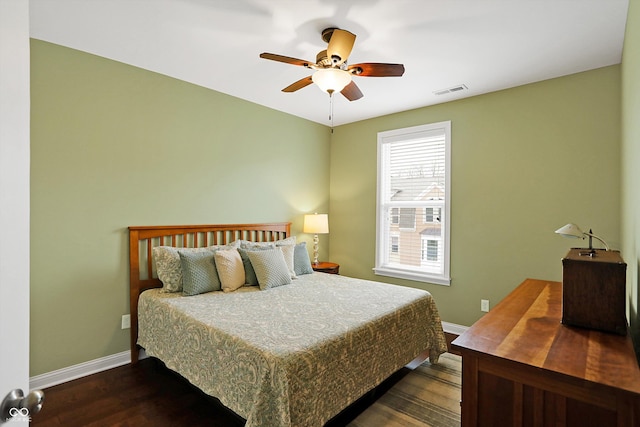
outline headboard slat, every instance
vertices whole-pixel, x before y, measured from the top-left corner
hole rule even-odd
[[[147,279],[151,278],[152,276],[152,239],[151,238],[147,239],[146,238],[147,244]]]

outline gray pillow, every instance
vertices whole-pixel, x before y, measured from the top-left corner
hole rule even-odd
[[[313,272],[308,252],[306,248],[306,242],[302,242],[295,245],[294,256],[294,271],[296,275],[301,275],[314,273]]]
[[[183,294],[187,296],[197,295],[202,293],[221,290],[221,283],[217,271],[214,258],[215,251],[199,252],[191,252],[178,250],[182,270]]]
[[[240,254],[245,272],[245,284],[252,286],[257,286],[259,285],[257,277],[248,255],[248,252],[252,251],[267,250],[274,249],[274,246],[255,246],[248,249],[238,248],[238,251]]]
[[[251,251],[247,253],[253,267],[261,290],[269,289],[275,287],[290,284],[292,280],[282,250],[278,248],[261,251]]]

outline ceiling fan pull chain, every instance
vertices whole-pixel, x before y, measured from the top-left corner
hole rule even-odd
[[[333,133],[333,91],[330,91],[329,94],[329,101],[330,99],[329,106],[329,118],[331,126],[331,133]]]

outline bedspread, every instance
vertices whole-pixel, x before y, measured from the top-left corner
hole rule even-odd
[[[426,349],[432,361],[437,362],[438,356],[446,350],[446,344],[435,302],[429,293],[421,290],[321,273],[299,276],[292,284],[262,291],[254,287],[245,287],[233,293],[214,292],[188,297],[160,292],[156,289],[145,291],[139,299],[139,343],[150,356],[157,357],[206,393],[216,397],[225,405],[247,420],[246,426],[320,426]]]

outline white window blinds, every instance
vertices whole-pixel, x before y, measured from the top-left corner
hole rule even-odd
[[[374,270],[377,274],[443,284],[449,284],[449,219],[450,177],[450,121],[378,133],[378,182],[376,264]]]

